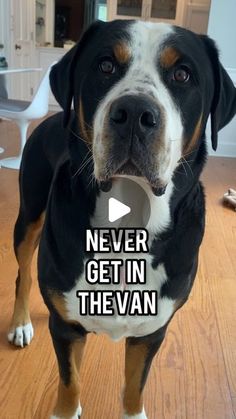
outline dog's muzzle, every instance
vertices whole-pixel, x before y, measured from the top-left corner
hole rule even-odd
[[[143,94],[137,95],[126,95],[114,100],[107,111],[105,127],[102,137],[109,139],[109,146],[104,142],[104,146],[107,151],[101,166],[106,174],[105,178],[101,176],[100,183],[100,187],[105,191],[111,187],[111,178],[118,174],[144,177],[150,185],[155,195],[162,195],[165,191],[165,185],[158,179],[157,168],[156,155],[161,146],[161,140],[163,121],[161,111],[157,103],[150,97]]]

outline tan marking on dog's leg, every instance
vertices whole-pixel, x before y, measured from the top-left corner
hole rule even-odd
[[[59,378],[58,395],[56,406],[54,410],[53,415],[59,418],[70,419],[75,416],[79,406],[79,394],[80,388],[79,375],[86,339],[84,338],[74,342],[71,346],[70,363],[70,380],[68,385],[66,385],[61,377]]]
[[[141,385],[143,374],[145,367],[145,363],[148,352],[148,348],[146,344],[139,344],[135,345],[129,344],[126,340],[125,374],[125,386],[123,403],[124,405],[124,410],[126,414],[131,416],[133,415],[140,414],[143,410],[143,397],[142,392]]]
[[[65,299],[63,295],[54,290],[48,289],[48,296],[55,309],[60,316],[63,320],[70,324],[78,325],[80,324],[78,321],[74,320],[70,320],[68,317],[68,311],[66,307]]]
[[[19,267],[19,270],[16,287],[16,296],[10,330],[8,337],[9,341],[16,344],[18,346],[24,346],[24,343],[28,344],[32,338],[30,336],[33,332],[29,311],[29,296],[32,282],[31,275],[31,265],[34,252],[37,246],[44,221],[44,212],[38,220],[27,227],[26,233],[23,241],[21,242],[16,251],[16,255]],[[26,332],[20,329],[26,327]],[[16,336],[18,331],[19,337]],[[26,342],[23,341],[25,336]]]
[[[68,321],[68,315],[66,307],[64,296],[53,290],[48,290],[48,294],[51,301],[54,307],[63,320]]]

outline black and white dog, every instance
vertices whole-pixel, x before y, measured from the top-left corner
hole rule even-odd
[[[14,234],[15,252],[19,265],[14,312],[8,340],[18,346],[29,345],[33,335],[28,306],[31,278],[30,269],[33,253],[40,240],[38,264],[40,289],[50,313],[50,330],[58,361],[60,377],[57,402],[52,418],[76,418],[81,414],[78,377],[87,332],[104,332],[116,339],[126,337],[125,384],[123,401],[125,418],[146,419],[143,403],[143,390],[151,363],[163,340],[169,322],[174,314],[187,300],[197,271],[199,247],[204,233],[204,194],[199,178],[206,160],[205,127],[210,114],[213,149],[217,148],[217,132],[230,121],[236,111],[236,95],[234,86],[220,62],[214,42],[206,36],[197,35],[187,30],[169,25],[134,21],[115,21],[107,23],[96,22],[87,30],[78,44],[53,67],[50,76],[52,91],[64,111],[47,119],[33,133],[25,146],[20,173],[20,208]],[[104,257],[98,253],[86,254],[84,242],[85,233],[99,210],[99,199],[123,179],[121,175],[141,181],[150,199],[151,215],[147,228],[149,235],[149,253],[138,255],[146,260],[147,274],[145,289],[158,291],[158,314],[154,316],[113,315],[109,316],[79,316],[76,292],[83,289],[101,290],[102,285],[87,285],[85,278],[85,266],[88,256],[97,259]],[[125,284],[129,291],[140,289],[141,285]],[[138,256],[122,253],[118,257],[124,259]],[[111,284],[110,288],[116,291],[120,290],[121,284]],[[116,259],[111,252],[109,259]],[[72,100],[75,108],[71,112]]]

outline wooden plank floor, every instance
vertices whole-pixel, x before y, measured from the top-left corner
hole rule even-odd
[[[155,359],[145,391],[145,406],[149,419],[230,419],[236,417],[236,241],[236,212],[221,205],[220,198],[229,186],[236,188],[236,159],[210,158],[203,176],[206,187],[207,203],[207,222],[205,238],[201,250],[198,274],[189,302],[176,315],[170,325],[166,339],[159,354]],[[32,344],[24,350],[14,348],[7,343],[6,336],[13,305],[16,265],[12,249],[12,233],[18,205],[17,172],[0,168],[0,338],[0,419],[47,419],[55,403],[57,380],[57,367],[48,330],[48,316],[38,289],[35,262],[33,269],[34,284],[31,297],[31,311],[35,334]],[[83,419],[117,419],[121,417],[121,392],[123,383],[124,355],[123,343],[113,343],[105,337],[90,336],[82,370],[82,391]],[[16,151],[18,135],[12,123],[0,122],[0,145],[7,148],[6,156]]]

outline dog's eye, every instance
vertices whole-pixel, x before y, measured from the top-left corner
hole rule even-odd
[[[115,65],[112,59],[113,58],[107,57],[101,60],[99,64],[100,71],[106,74],[113,74],[115,71]]]
[[[190,73],[187,68],[181,67],[180,67],[176,69],[175,70],[173,74],[173,80],[179,83],[185,83],[189,81],[190,77]]]

